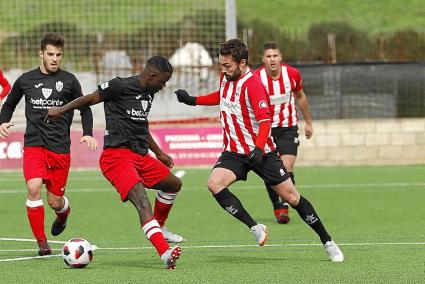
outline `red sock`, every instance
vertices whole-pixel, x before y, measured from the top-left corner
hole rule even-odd
[[[163,236],[162,232],[158,223],[156,219],[152,219],[142,224],[142,228],[146,236],[156,249],[159,255],[161,256],[164,252],[170,248],[169,244],[166,242]]]
[[[44,209],[42,199],[34,201],[28,200],[26,202],[27,210],[27,214],[28,218],[33,234],[37,241],[46,241],[47,239],[44,232]]]
[[[63,195],[64,202],[64,206],[61,210],[57,211],[55,211],[56,214],[58,219],[61,223],[65,223],[70,212],[70,209],[68,199],[64,196]]]
[[[164,224],[166,220],[173,205],[173,203],[176,197],[176,194],[167,193],[162,191],[158,191],[156,196],[154,212],[154,217],[158,222],[161,227],[165,225]]]

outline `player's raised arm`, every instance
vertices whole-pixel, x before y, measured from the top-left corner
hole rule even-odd
[[[61,107],[53,107],[49,109],[45,119],[47,121],[51,120],[56,119],[62,114],[66,112],[71,111],[76,109],[80,109],[84,107],[93,105],[99,103],[101,100],[99,93],[99,91],[95,91],[95,92],[89,95],[84,96],[80,97]]]
[[[194,97],[189,95],[186,90],[182,90],[180,89],[174,92],[176,93],[179,102],[189,105],[195,106],[196,105],[203,105],[210,106],[219,105],[220,99],[220,95],[219,91],[216,91],[207,95]]]

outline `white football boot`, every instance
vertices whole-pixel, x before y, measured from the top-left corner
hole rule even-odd
[[[263,246],[267,240],[268,238],[268,227],[263,224],[258,224],[254,226],[252,226],[250,231],[254,236],[256,239],[259,246]]]
[[[171,248],[170,248],[162,254],[160,258],[164,263],[166,269],[175,269],[176,267],[176,262],[179,258],[182,252],[180,247],[179,246],[175,246]]]
[[[336,243],[332,240],[327,242],[324,244],[325,251],[326,251],[328,255],[330,260],[333,262],[343,262],[344,260],[344,256],[342,252]]]
[[[164,225],[161,229],[163,234],[164,239],[168,242],[171,243],[180,243],[186,240],[181,236],[173,233],[166,227]]]

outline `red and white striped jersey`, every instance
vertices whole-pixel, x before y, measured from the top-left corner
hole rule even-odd
[[[259,129],[259,123],[263,121],[270,120],[270,113],[268,100],[266,91],[259,78],[253,74],[248,67],[245,74],[235,81],[227,81],[225,76],[222,74],[220,80],[220,117],[223,129],[224,151],[228,151],[248,155],[250,151],[254,149]],[[274,141],[269,137],[263,150],[267,153],[275,149]]]
[[[303,88],[301,75],[297,69],[289,65],[281,64],[281,74],[279,78],[275,80],[268,75],[264,66],[263,66],[254,72],[260,77],[262,82],[266,89],[270,99],[270,110],[272,114],[272,128],[277,127],[292,127],[297,125],[298,119],[295,101],[295,97],[294,92],[301,91]]]

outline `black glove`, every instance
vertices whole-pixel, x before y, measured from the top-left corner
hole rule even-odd
[[[178,101],[187,105],[195,106],[196,104],[196,98],[192,96],[189,95],[186,90],[178,89],[180,90],[175,91],[176,96],[177,94]]]
[[[250,164],[250,166],[256,166],[261,164],[263,160],[263,150],[256,146],[248,155],[249,160]]]

